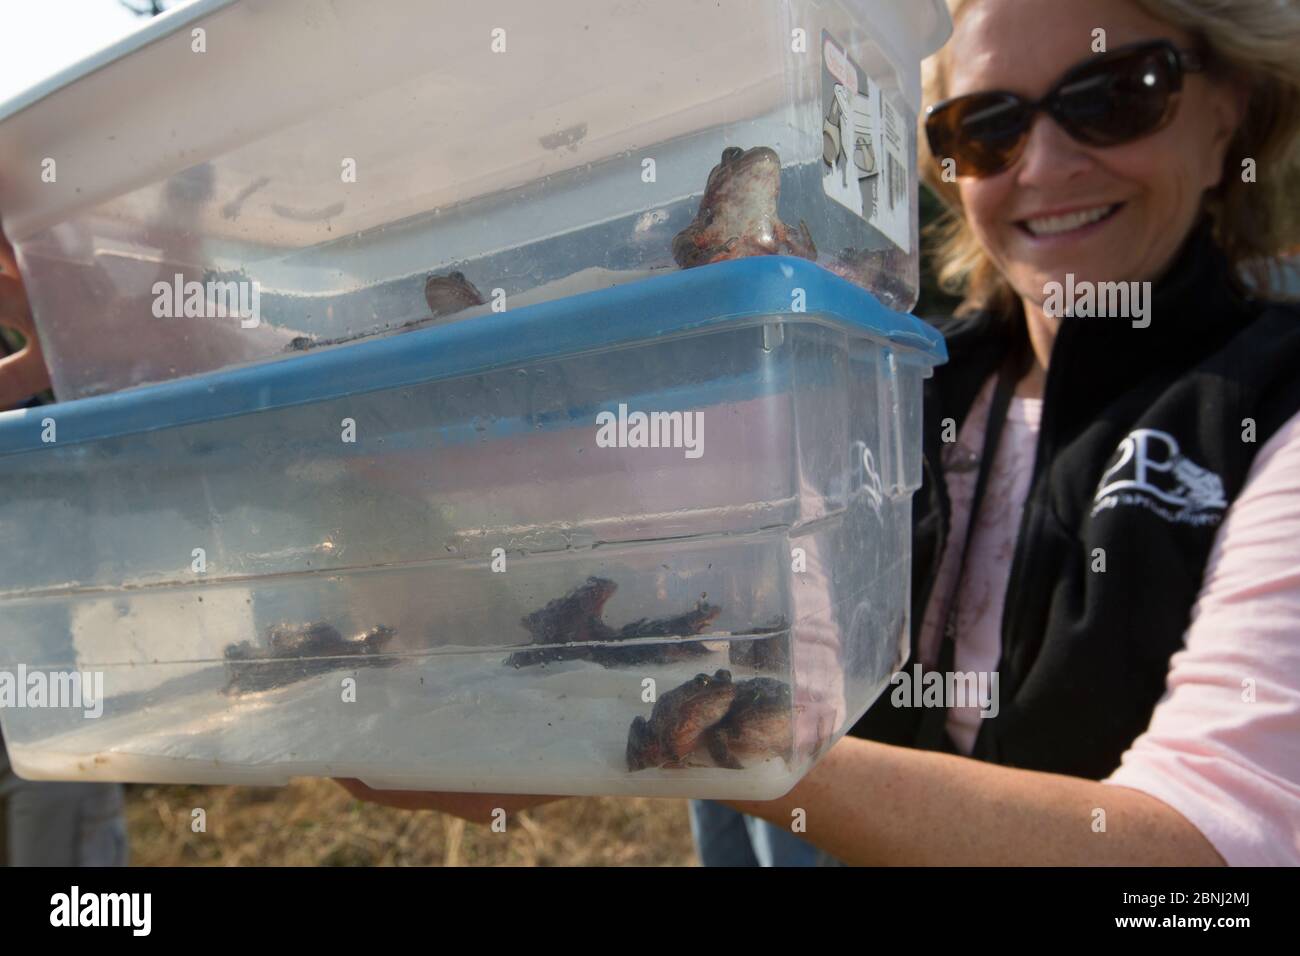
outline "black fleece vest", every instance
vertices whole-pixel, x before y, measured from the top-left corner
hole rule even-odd
[[[1203,226],[1192,234],[1173,267],[1153,290],[1149,327],[1137,328],[1124,318],[1063,318],[1050,358],[1035,463],[1006,592],[998,670],[1000,712],[982,721],[972,756],[995,763],[1099,779],[1118,767],[1121,755],[1146,727],[1165,686],[1170,656],[1181,647],[1213,541],[1228,507],[1240,492],[1258,448],[1300,408],[1300,308],[1243,299],[1232,290],[1229,265]],[[914,499],[911,654],[903,670],[912,673],[919,629],[949,532],[949,504],[940,459],[944,418],[952,418],[960,428],[980,388],[1010,352],[1028,347],[1024,323],[981,315],[941,323],[951,358],[925,386],[922,484]],[[851,733],[899,745],[954,750],[951,740],[919,707],[895,708],[889,687]]]

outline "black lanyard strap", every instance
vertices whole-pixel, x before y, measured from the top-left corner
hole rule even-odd
[[[1027,366],[1028,352],[1016,352],[999,369],[989,409],[974,491],[971,503],[955,581],[946,598],[939,654],[934,670],[944,679],[943,686],[948,686],[944,676],[954,671],[958,601],[981,505],[986,493],[989,478],[1016,385]],[[917,745],[956,752],[946,731],[947,706],[928,709],[921,718]]]
[[[956,627],[958,599],[967,564],[981,505],[986,494],[989,477],[1003,431],[1017,379],[1017,363],[1007,362],[999,370],[988,414],[978,470],[955,581],[947,597],[943,622],[942,641],[937,668],[945,673],[952,670],[955,656]]]

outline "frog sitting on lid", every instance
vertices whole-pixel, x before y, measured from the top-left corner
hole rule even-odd
[[[816,260],[817,252],[806,224],[801,221],[796,231],[782,223],[777,211],[781,170],[779,157],[771,148],[759,146],[746,150],[731,146],[723,151],[720,162],[711,170],[696,218],[674,238],[672,245],[674,260],[684,269],[723,260],[761,255],[788,254]]]

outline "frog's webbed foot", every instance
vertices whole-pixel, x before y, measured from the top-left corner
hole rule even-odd
[[[717,766],[728,769],[744,769],[743,765],[730,750],[723,728],[715,727],[705,733],[705,743],[709,754]]]

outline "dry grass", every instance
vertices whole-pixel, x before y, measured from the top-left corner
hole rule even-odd
[[[403,811],[357,801],[330,780],[301,779],[284,788],[208,787],[145,785],[127,787],[127,813],[134,865],[511,865],[534,866],[557,865],[695,865],[695,858],[684,800],[586,798],[563,801],[510,816],[504,834],[437,813]],[[206,811],[206,833],[191,832],[192,811],[198,807]]]

